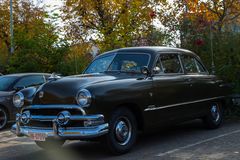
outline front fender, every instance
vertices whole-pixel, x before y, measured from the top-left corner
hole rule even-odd
[[[29,87],[24,89],[23,89],[18,92],[21,92],[24,96],[24,106],[30,105],[31,104],[36,92],[38,88],[39,87]]]
[[[113,81],[106,83],[101,83],[90,86],[86,88],[92,93],[93,97],[93,102],[91,106],[87,109],[87,113],[92,114],[103,114],[105,118],[109,118],[110,117],[113,110],[117,107],[126,105],[130,104],[134,105],[131,107],[136,107],[136,105],[139,111],[143,112],[144,108],[149,105],[153,103],[152,90],[152,80],[150,79],[144,79],[140,80],[132,79],[128,79],[130,80]]]

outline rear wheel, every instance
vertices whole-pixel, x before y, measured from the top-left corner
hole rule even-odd
[[[65,140],[50,139],[46,139],[46,141],[35,141],[36,145],[41,148],[43,149],[47,149],[51,150],[60,149],[63,145],[65,142]]]
[[[2,107],[0,107],[0,130],[4,129],[6,127],[8,120],[8,115],[6,109],[5,109]]]
[[[134,144],[136,140],[137,134],[137,123],[135,117],[132,112],[125,108],[122,108],[115,111],[112,116],[109,123],[109,132],[106,136],[107,145],[110,151],[115,154],[122,154],[127,152],[131,149]]]
[[[203,119],[203,121],[206,127],[210,129],[215,129],[220,127],[222,123],[223,119],[223,108],[221,103],[219,102],[213,102],[210,104],[208,116],[207,114]]]

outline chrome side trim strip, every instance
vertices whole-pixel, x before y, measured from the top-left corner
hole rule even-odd
[[[209,98],[198,100],[187,102],[180,103],[163,106],[157,107],[152,107],[144,109],[144,111],[150,111],[162,109],[169,108],[177,106],[186,105],[190,104],[203,102],[212,100],[224,98],[226,96],[221,96],[217,97]]]

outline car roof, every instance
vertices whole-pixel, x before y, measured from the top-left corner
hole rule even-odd
[[[8,76],[11,77],[9,76],[15,77],[19,77],[17,78],[28,76],[41,75],[50,75],[48,76],[52,75],[48,73],[14,73],[16,74],[12,74],[2,75],[4,76]]]
[[[140,50],[145,51],[160,52],[180,52],[178,51],[183,52],[191,52],[191,51],[184,49],[171,47],[161,46],[146,46],[142,47],[130,47],[118,49],[118,51],[127,51]]]
[[[99,55],[100,56],[102,56],[114,53],[129,52],[134,53],[132,54],[137,53],[141,52],[144,53],[156,54],[160,52],[167,53],[172,52],[176,52],[189,54],[197,56],[196,54],[191,51],[190,51],[186,49],[177,48],[173,47],[159,46],[146,46],[142,47],[130,47],[117,49],[110,51],[104,53]]]

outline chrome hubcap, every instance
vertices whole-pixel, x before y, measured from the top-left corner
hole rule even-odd
[[[1,108],[0,110],[0,129],[4,127],[6,125],[7,121],[7,116],[5,112],[5,110],[4,112]]]
[[[130,121],[125,117],[121,118],[117,121],[115,128],[115,133],[116,139],[120,145],[126,145],[130,140],[132,133],[132,127]]]
[[[211,113],[214,121],[216,122],[220,119],[220,115],[219,106],[217,104],[213,104],[211,108]]]

